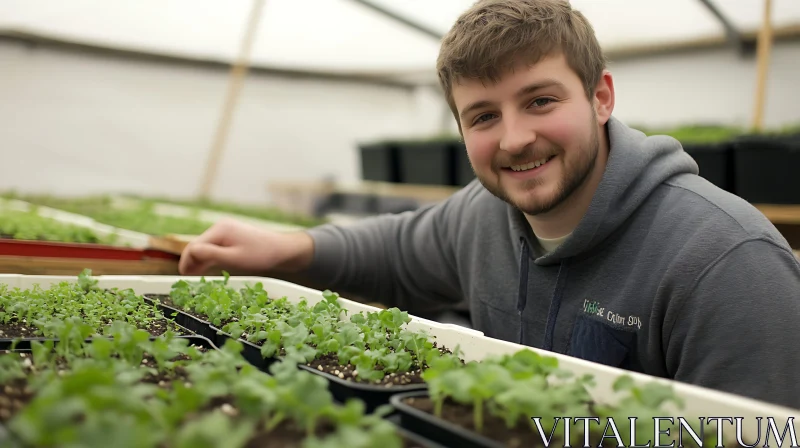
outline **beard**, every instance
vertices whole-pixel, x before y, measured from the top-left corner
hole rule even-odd
[[[584,142],[575,152],[575,159],[570,161],[565,157],[566,152],[563,148],[556,146],[545,148],[538,152],[543,154],[560,156],[547,163],[562,163],[562,178],[557,180],[558,184],[554,194],[549,197],[540,199],[522,198],[515,201],[499,183],[493,183],[475,173],[480,182],[490,193],[528,215],[533,216],[550,212],[568,200],[573,193],[584,184],[594,168],[600,147],[599,133],[596,126],[592,126],[592,134],[588,141]],[[540,177],[527,181],[523,186],[524,194],[542,186],[544,182]],[[530,153],[526,153],[520,160],[531,160]],[[503,169],[498,166],[497,170]]]

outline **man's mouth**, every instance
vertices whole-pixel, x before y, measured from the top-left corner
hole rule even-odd
[[[543,165],[556,156],[548,156],[523,165],[512,165],[503,169],[508,169],[517,172],[525,171],[533,169]]]

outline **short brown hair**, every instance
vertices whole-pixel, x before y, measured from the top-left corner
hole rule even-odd
[[[567,0],[480,0],[460,16],[443,40],[437,62],[437,69],[440,83],[452,111],[461,128],[456,108],[452,96],[453,83],[463,78],[497,81],[506,70],[519,63],[533,64],[550,54],[563,53],[568,64],[581,79],[587,97],[591,97],[607,63],[606,59],[591,25],[582,13],[573,9]]]

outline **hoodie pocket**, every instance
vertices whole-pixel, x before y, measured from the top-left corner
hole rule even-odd
[[[614,328],[602,322],[584,315],[580,315],[575,323],[567,355],[618,368],[625,368],[631,364],[630,355],[634,350],[635,336],[633,332]]]

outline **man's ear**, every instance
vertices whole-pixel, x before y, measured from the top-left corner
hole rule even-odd
[[[594,106],[596,113],[598,124],[605,125],[612,114],[615,102],[615,95],[613,79],[612,75],[608,70],[604,70],[602,75],[595,88],[593,99]]]

